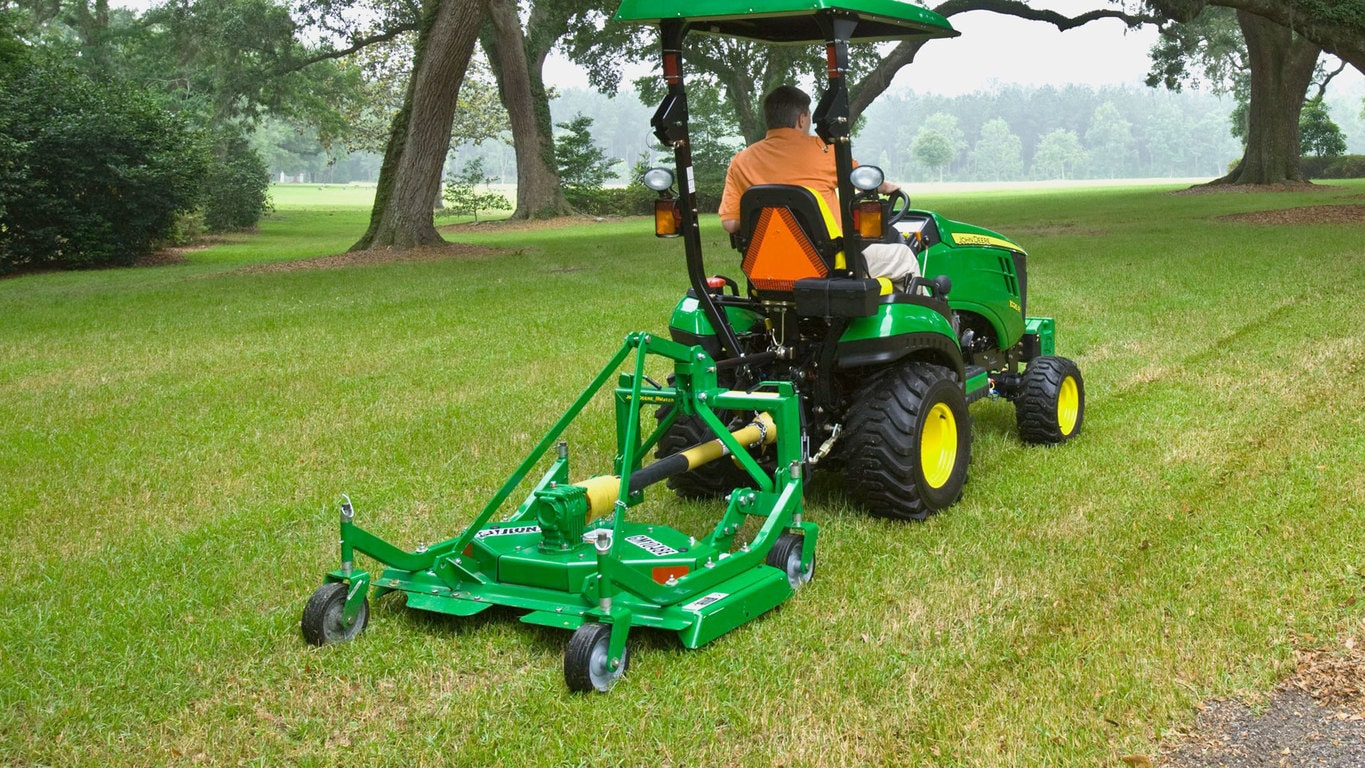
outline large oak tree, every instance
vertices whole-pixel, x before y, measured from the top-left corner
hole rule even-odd
[[[1148,0],[1152,9],[1173,22],[1190,25],[1207,24],[1209,6],[1234,9],[1246,50],[1245,66],[1249,75],[1244,156],[1229,174],[1212,183],[1216,184],[1278,184],[1304,181],[1299,167],[1300,151],[1299,118],[1323,49],[1336,55],[1365,73],[1365,0]],[[1169,85],[1173,72],[1167,71],[1164,78]]]
[[[414,52],[414,66],[402,108],[394,118],[368,230],[351,250],[359,250],[389,247],[402,249],[445,242],[434,227],[433,206],[440,193],[442,167],[449,147],[458,94],[485,14],[482,0],[426,0]]]

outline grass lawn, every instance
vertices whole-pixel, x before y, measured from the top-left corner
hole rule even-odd
[[[317,649],[304,644],[297,625],[305,599],[336,564],[336,505],[348,493],[364,526],[407,548],[456,535],[630,330],[661,331],[686,284],[680,243],[655,241],[644,219],[537,230],[459,226],[458,240],[506,249],[491,255],[303,271],[245,269],[341,252],[363,232],[369,212],[352,190],[275,189],[276,213],[253,235],[233,238],[168,267],[30,276],[0,281],[0,708],[0,765],[1112,765],[1193,722],[1198,701],[1267,687],[1293,666],[1293,650],[1365,635],[1365,415],[1353,391],[1365,371],[1365,225],[1260,223],[1225,216],[1305,206],[1365,204],[1365,183],[1311,193],[1178,195],[1153,187],[933,195],[915,203],[1010,234],[1030,249],[1029,311],[1058,319],[1058,352],[1076,359],[1087,377],[1088,409],[1083,435],[1057,450],[1021,446],[1008,402],[976,404],[972,476],[960,504],[920,526],[875,520],[851,507],[831,481],[814,486],[806,516],[822,525],[817,579],[780,609],[694,652],[666,633],[632,632],[632,672],[607,696],[569,696],[561,680],[565,633],[523,625],[505,612],[447,621],[380,599],[359,641]],[[569,436],[580,472],[606,473],[612,449],[609,407],[603,402]],[[659,489],[636,514],[685,525],[708,518],[710,507],[678,502]],[[713,216],[703,221],[714,270],[740,273]]]

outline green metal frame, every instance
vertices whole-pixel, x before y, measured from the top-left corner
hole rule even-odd
[[[810,568],[819,529],[803,519],[803,480],[799,400],[790,382],[773,382],[751,392],[729,391],[717,386],[715,361],[700,347],[689,347],[647,333],[634,333],[621,347],[462,533],[446,541],[408,553],[357,525],[349,503],[343,506],[340,526],[342,567],[328,574],[326,580],[350,585],[343,621],[352,622],[372,587],[376,597],[391,592],[406,592],[409,607],[465,617],[499,604],[525,610],[524,622],[572,629],[594,620],[612,625],[610,658],[620,660],[629,627],[640,626],[676,631],[686,647],[696,647],[782,603],[793,593],[785,572],[764,563],[779,534],[790,531],[804,534],[803,567]],[[668,528],[627,520],[627,510],[643,501],[643,489],[631,489],[631,476],[662,434],[679,416],[696,415],[711,427],[736,462],[748,472],[758,487],[734,492],[714,530],[699,540]],[[610,510],[590,521],[586,489],[570,482],[568,448],[560,442],[558,456],[516,511],[502,523],[491,520],[578,415],[622,367],[633,362],[628,372],[621,372],[614,392],[617,424],[616,495]],[[766,473],[748,447],[739,443],[716,414],[716,409],[768,413],[776,427],[776,472]],[[653,354],[674,361],[675,386],[653,387],[644,374],[646,359]],[[641,428],[642,408],[670,404],[671,412],[647,436]],[[737,533],[751,516],[763,520],[753,538],[735,550]],[[354,566],[357,552],[386,566],[377,579]],[[671,578],[657,578],[663,568]]]

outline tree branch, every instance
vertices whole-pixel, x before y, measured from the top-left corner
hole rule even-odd
[[[1285,0],[1208,0],[1208,4],[1249,12],[1288,28],[1308,39],[1326,52],[1335,55],[1361,72],[1365,74],[1365,28],[1314,15],[1310,9],[1300,8]],[[1165,9],[1170,0],[1158,4],[1158,8]]]
[[[1096,9],[1071,18],[1053,10],[1030,7],[1024,0],[948,0],[932,9],[937,13],[946,17],[970,11],[988,11],[1032,21],[1038,21],[1054,25],[1061,31],[1066,31],[1094,21],[1113,18],[1122,21],[1131,29],[1145,24],[1156,24],[1164,20],[1160,17],[1147,14],[1131,14],[1117,9]]]
[[[292,59],[282,63],[275,70],[275,75],[283,75],[298,71],[320,62],[345,57],[370,46],[392,40],[405,33],[420,30],[420,23],[415,21],[398,25],[369,36],[351,38],[351,45],[342,49],[330,49],[319,51],[310,56],[299,59]]]
[[[1340,66],[1335,70],[1325,75],[1322,80],[1318,83],[1317,92],[1315,99],[1320,100],[1324,98],[1326,89],[1329,84],[1335,77],[1343,72],[1347,65],[1346,60],[1341,60]]]

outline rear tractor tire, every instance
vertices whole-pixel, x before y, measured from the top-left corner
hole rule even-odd
[[[1016,418],[1020,439],[1029,444],[1053,445],[1065,442],[1080,432],[1084,419],[1085,397],[1084,382],[1078,366],[1066,357],[1044,356],[1030,361],[1023,375],[1018,395],[1015,399]]]
[[[845,477],[851,495],[876,517],[921,521],[955,503],[960,497],[967,478],[971,444],[971,421],[961,384],[948,369],[927,363],[909,362],[885,371],[858,390],[845,422]]]

